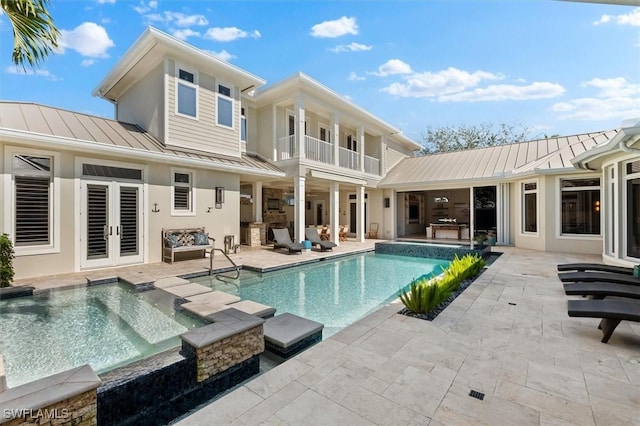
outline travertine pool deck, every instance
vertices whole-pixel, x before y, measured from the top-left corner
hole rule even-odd
[[[276,425],[475,425],[480,424],[503,425],[640,425],[640,324],[622,321],[608,344],[602,344],[597,319],[567,317],[565,296],[555,270],[557,263],[580,262],[601,262],[601,257],[497,248],[503,255],[442,313],[432,323],[396,314],[402,306],[397,302],[390,304],[178,422],[182,425]],[[484,401],[469,397],[470,389],[485,393]]]

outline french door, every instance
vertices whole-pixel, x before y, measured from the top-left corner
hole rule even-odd
[[[142,237],[142,184],[83,180],[81,184],[81,238],[82,258],[81,267],[88,268],[116,266],[143,262]]]

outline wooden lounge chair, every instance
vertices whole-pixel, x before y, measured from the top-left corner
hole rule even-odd
[[[590,272],[570,272],[558,273],[559,279],[563,282],[599,282],[616,283],[632,285],[640,285],[640,279],[629,275],[606,272]]]
[[[342,225],[340,226],[339,235],[339,240],[340,242],[344,242],[348,239],[347,238],[349,231],[349,226],[347,225]]]
[[[371,223],[370,225],[370,229],[368,233],[368,238],[375,239],[379,238],[378,237],[378,231],[379,227],[378,223]]]
[[[294,253],[301,253],[304,248],[302,244],[294,242],[291,239],[288,229],[284,228],[278,229],[276,228],[272,230],[274,237],[274,250],[284,248],[288,249],[289,254]]]
[[[571,263],[567,264],[561,264],[557,265],[557,271],[576,271],[580,272],[591,271],[608,272],[625,274],[629,275],[633,275],[633,268],[624,267],[593,263]]]
[[[332,250],[332,248],[338,246],[334,242],[321,240],[316,228],[312,227],[308,227],[305,231],[305,235],[307,240],[311,242],[312,246],[319,246],[321,251]]]
[[[640,302],[633,300],[624,300],[607,299],[603,300],[568,300],[568,315],[571,317],[581,317],[600,318],[602,319],[598,327],[603,333],[602,343],[607,343],[619,323],[623,320],[640,322]]]
[[[603,299],[610,296],[640,299],[640,286],[624,284],[601,282],[574,282],[562,284],[566,295],[571,295],[590,296],[591,299]]]

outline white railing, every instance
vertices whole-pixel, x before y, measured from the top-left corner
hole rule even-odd
[[[278,139],[277,152],[277,160],[286,160],[294,157],[295,147],[295,135],[291,135]]]
[[[307,159],[324,163],[331,164],[333,163],[332,158],[333,157],[332,152],[333,145],[324,141],[305,135],[305,156]]]
[[[365,155],[364,158],[364,168],[366,173],[368,173],[378,175],[380,174],[380,160],[376,158],[369,156]]]
[[[360,170],[359,159],[360,153],[341,147],[339,149],[339,166],[347,168],[354,170]]]

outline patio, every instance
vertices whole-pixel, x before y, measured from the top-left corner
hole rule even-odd
[[[402,307],[398,302],[388,305],[301,354],[177,422],[186,425],[233,424],[322,424],[417,424],[581,424],[640,424],[640,324],[622,322],[608,344],[601,343],[596,319],[569,318],[566,313],[566,299],[555,271],[556,264],[583,261],[599,262],[601,257],[538,252],[511,248],[497,248],[505,253],[432,323],[395,314]],[[469,396],[470,389],[486,394],[482,401]]]

